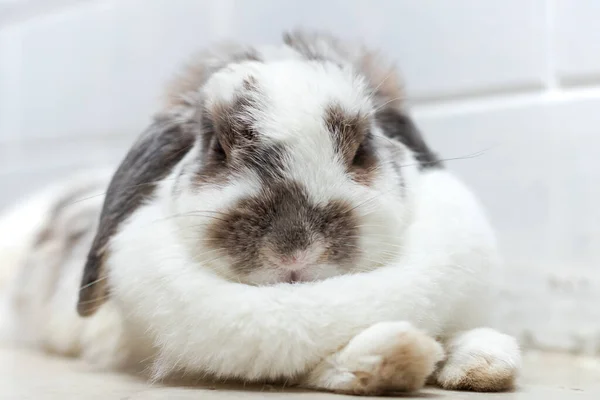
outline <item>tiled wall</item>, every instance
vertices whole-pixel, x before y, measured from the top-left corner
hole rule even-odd
[[[600,28],[600,0],[587,0],[211,0],[0,0],[0,205],[55,176],[76,168],[120,159],[134,135],[144,127],[159,98],[161,84],[191,52],[219,38],[231,37],[254,41],[278,42],[281,29],[297,26],[326,28],[348,38],[359,38],[386,51],[396,61],[406,81],[409,105],[435,148],[446,157],[459,159],[447,163],[478,191],[498,229],[507,264],[504,312],[497,316],[503,327],[531,344],[573,351],[600,352],[600,226]]]

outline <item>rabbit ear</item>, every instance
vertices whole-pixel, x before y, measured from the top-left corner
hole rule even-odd
[[[194,145],[195,135],[172,118],[168,117],[157,117],[152,124],[140,137],[127,154],[113,176],[108,188],[100,217],[100,222],[85,265],[80,289],[77,310],[80,316],[91,316],[109,297],[106,262],[110,252],[109,243],[123,222],[152,195],[159,181],[169,174],[174,167]]]

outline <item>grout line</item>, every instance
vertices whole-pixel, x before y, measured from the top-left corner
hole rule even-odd
[[[556,65],[555,58],[556,60],[555,23],[555,0],[545,0],[544,15],[544,39],[545,61],[546,66],[545,75],[545,82],[547,90],[551,92],[558,90],[559,86],[560,86],[559,81],[556,75]]]
[[[600,99],[600,77],[595,81],[587,80],[578,86],[574,85],[565,87],[558,87],[554,90],[538,91],[514,91],[471,96],[467,96],[460,98],[455,97],[429,103],[415,104],[411,109],[412,114],[419,117],[431,117],[452,115],[481,112],[497,109],[509,109],[545,103],[551,103],[592,99]],[[594,85],[589,85],[590,82],[594,82]]]
[[[600,73],[590,73],[586,74],[582,74],[574,76],[567,76],[560,80],[561,85],[567,90],[572,89],[577,89],[590,88],[600,86]]]
[[[459,101],[474,99],[481,99],[516,95],[541,93],[545,88],[540,84],[531,83],[529,84],[511,84],[488,88],[481,88],[469,89],[462,91],[457,91],[428,95],[417,95],[411,98],[409,94],[407,101],[408,106],[420,107]]]

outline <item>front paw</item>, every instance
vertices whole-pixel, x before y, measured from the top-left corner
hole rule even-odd
[[[514,387],[520,364],[520,352],[516,339],[488,328],[480,328],[459,335],[450,342],[448,348],[448,359],[437,374],[436,381],[442,388],[450,390],[463,390],[483,392],[496,392],[510,390]]]
[[[313,373],[313,387],[318,386],[340,393],[358,395],[379,395],[392,392],[410,392],[415,391],[423,387],[427,378],[435,369],[437,363],[442,360],[444,353],[441,345],[432,338],[406,322],[387,322],[374,325],[351,340],[347,346],[337,354],[331,357],[325,366]]]

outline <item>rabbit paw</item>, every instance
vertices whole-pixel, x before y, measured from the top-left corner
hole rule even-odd
[[[437,382],[442,388],[452,390],[465,390],[483,392],[494,392],[510,390],[514,387],[520,364],[520,351],[515,339],[509,336],[487,328],[480,328],[457,335],[447,345],[448,359],[436,375]]]
[[[435,369],[436,365],[444,356],[442,346],[432,338],[406,322],[387,322],[374,325],[352,339],[345,348],[327,359],[309,375],[309,386],[325,389],[340,393],[359,395],[374,395],[390,392],[413,392],[423,387],[427,378]]]

